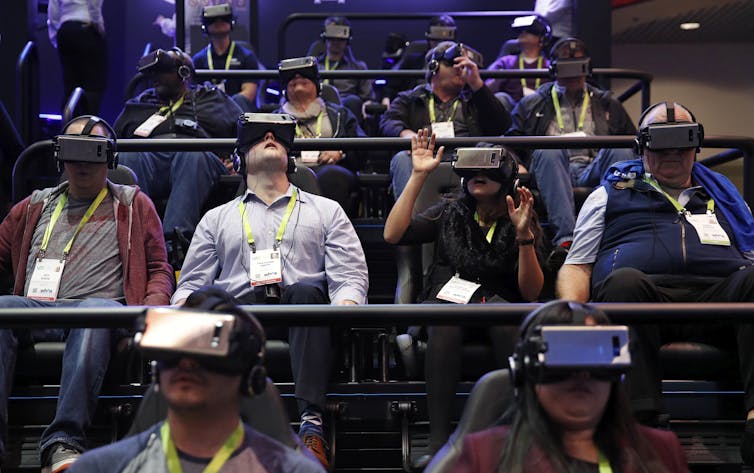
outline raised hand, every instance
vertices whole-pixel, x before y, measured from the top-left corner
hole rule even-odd
[[[514,200],[511,196],[506,196],[506,201],[508,209],[508,214],[510,219],[516,230],[517,239],[526,239],[533,238],[530,228],[531,219],[533,218],[533,196],[531,192],[528,188],[522,186],[517,189],[519,200],[519,206],[516,208]]]
[[[424,128],[419,130],[416,136],[412,137],[411,141],[412,147],[412,163],[414,172],[428,173],[438,167],[441,161],[444,150],[444,145],[438,149],[437,154],[433,157],[436,139],[434,132],[430,137],[428,128]]]

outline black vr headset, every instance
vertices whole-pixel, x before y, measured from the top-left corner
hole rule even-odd
[[[286,114],[264,113],[243,113],[239,118],[237,124],[237,136],[235,156],[235,169],[240,174],[245,174],[245,154],[252,146],[262,140],[268,131],[272,132],[275,137],[287,150],[291,149],[295,135],[296,121],[294,115]],[[295,172],[295,161],[289,157],[286,173],[290,174]]]
[[[452,163],[453,171],[463,179],[465,190],[467,181],[480,173],[492,180],[501,183],[505,194],[515,198],[515,187],[518,174],[518,166],[514,153],[505,147],[472,147],[470,148],[456,148],[457,157]]]
[[[65,131],[74,121],[89,118],[79,134],[62,134],[53,138],[53,155],[59,171],[62,171],[60,163],[67,162],[107,163],[109,169],[117,168],[117,156],[114,130],[106,121],[94,116],[76,117],[63,127]],[[94,127],[99,125],[104,127],[112,138],[104,137],[90,134]]]
[[[462,43],[454,43],[444,50],[438,47],[433,48],[427,55],[427,80],[438,70],[441,62],[453,67],[455,58],[462,56],[466,56],[481,69],[483,66],[483,55],[476,50]]]
[[[278,66],[280,84],[282,93],[285,94],[288,82],[294,78],[297,73],[315,83],[318,96],[321,88],[317,57],[311,56],[296,58],[286,59],[280,62]]]
[[[673,102],[659,102],[646,109],[639,119],[640,125],[649,112],[664,104],[667,111],[667,118],[665,122],[652,123],[643,127],[639,130],[635,139],[635,151],[637,155],[643,154],[644,149],[656,150],[671,149],[684,149],[695,148],[698,153],[703,142],[704,133],[703,126],[699,124],[691,113],[692,122],[677,122],[675,116],[675,108]]]
[[[454,41],[456,37],[457,27],[455,26],[433,25],[429,26],[428,30],[425,34],[426,39],[439,42],[444,41]]]
[[[140,58],[137,66],[138,72],[148,75],[152,75],[167,72],[176,72],[181,80],[187,80],[193,73],[193,62],[190,57],[179,48],[175,47],[167,51],[160,49],[155,50]]]
[[[562,78],[585,77],[591,75],[591,62],[588,51],[584,42],[575,38],[563,38],[555,43],[551,49],[550,54],[550,74],[554,79]],[[583,57],[575,57],[577,52],[583,52]],[[567,56],[559,57],[561,52],[568,52]]]
[[[182,309],[164,308],[150,308],[139,322],[140,327],[134,337],[134,342],[145,358],[155,360],[157,369],[170,368],[178,365],[181,358],[189,357],[207,370],[227,375],[241,375],[245,378],[241,388],[244,394],[254,393],[258,394],[263,392],[266,375],[263,365],[265,348],[265,334],[259,322],[249,314],[242,320],[239,314]]]
[[[231,5],[226,3],[224,4],[205,6],[202,11],[201,27],[204,34],[208,33],[207,28],[213,22],[220,20],[231,24],[231,30],[235,25],[235,18],[234,18]]]

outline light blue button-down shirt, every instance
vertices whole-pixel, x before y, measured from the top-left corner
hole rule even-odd
[[[306,283],[317,286],[328,295],[333,305],[346,299],[361,304],[365,303],[368,289],[368,275],[364,252],[352,224],[338,203],[323,197],[304,192],[298,189],[298,201],[294,207],[280,246],[283,287],[296,283]],[[289,185],[288,191],[269,206],[248,189],[243,195],[206,213],[197,226],[181,271],[177,289],[172,298],[173,304],[185,299],[194,291],[208,284],[217,285],[239,299],[247,297],[253,293],[249,277],[250,249],[239,211],[239,201],[246,204],[246,217],[251,227],[257,249],[271,249],[287,206],[292,196],[293,186]]]

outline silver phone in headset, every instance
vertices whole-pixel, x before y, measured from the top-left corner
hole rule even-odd
[[[466,148],[457,148],[456,153],[456,159],[453,164],[454,168],[459,170],[468,169],[496,169],[500,167],[502,157],[503,149],[499,147],[495,148],[475,147],[468,147]]]

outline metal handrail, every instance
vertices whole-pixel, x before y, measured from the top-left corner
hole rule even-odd
[[[533,303],[507,303],[503,304],[435,305],[411,304],[375,304],[348,306],[314,305],[265,305],[243,306],[244,310],[254,314],[266,326],[323,326],[366,327],[400,325],[518,325],[525,315],[541,305]],[[613,323],[639,324],[650,323],[690,323],[749,322],[754,321],[754,303],[598,303],[592,304],[605,311]],[[42,308],[0,309],[0,327],[13,328],[69,327],[133,327],[136,320],[144,314],[146,308],[137,306],[118,308]]]
[[[40,104],[39,69],[39,58],[36,44],[32,41],[28,41],[19,55],[16,67],[16,93],[18,100],[17,117],[19,117],[21,136],[25,143],[32,143],[39,135],[39,124],[38,117]]]
[[[63,110],[62,123],[65,124],[69,123],[74,117],[74,114],[80,102],[82,97],[84,97],[84,89],[80,87],[76,87],[71,94],[69,98],[66,102]]]

